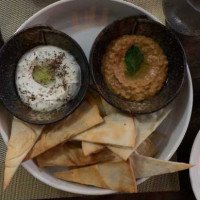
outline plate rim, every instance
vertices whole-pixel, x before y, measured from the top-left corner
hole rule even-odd
[[[60,0],[47,6],[43,8],[34,14],[30,17],[23,23],[20,26],[16,31],[15,33],[18,33],[16,32],[20,31],[26,27],[29,22],[30,21],[35,19],[33,18],[35,18],[42,13],[47,11],[47,10],[56,6],[60,4],[62,4],[72,1],[77,1],[75,0]],[[142,12],[143,12],[149,16],[154,20],[159,22],[161,21],[149,12],[141,7],[136,5],[133,3],[128,2],[123,0],[107,0],[110,1],[117,2],[123,4],[133,7],[137,9]]]
[[[193,157],[195,151],[195,147],[198,145],[198,141],[200,144],[200,129],[197,134],[193,143],[192,148],[190,153],[190,157],[189,162],[192,163],[195,159],[194,155]],[[196,199],[200,198],[200,193],[197,193],[197,189],[195,187],[194,183],[191,181],[193,180],[193,176],[192,174],[195,169],[196,168],[190,168],[189,170],[190,182],[194,195],[195,195]]]
[[[104,189],[99,190],[98,192],[85,190],[79,191],[80,190],[75,188],[65,189],[61,189],[62,185],[57,186],[48,181],[43,177],[39,176],[39,174],[34,173],[30,167],[29,168],[28,164],[29,160],[21,165],[33,176],[44,183],[52,187],[63,191],[70,192],[78,194],[91,195],[103,195],[108,194],[117,193],[116,191]],[[169,160],[175,152],[179,146],[183,139],[186,133],[190,120],[192,112],[193,102],[193,86],[191,76],[189,69],[187,64],[186,71],[186,75],[188,79],[189,95],[190,96],[189,109],[190,112],[188,116],[187,114],[185,126],[183,128],[182,135],[178,140],[174,146],[171,151],[165,159],[165,160]],[[56,6],[58,6],[66,3],[68,2],[75,1],[77,0],[61,0],[63,1],[58,1],[47,6],[37,12],[30,17],[23,23],[20,26],[16,31],[15,33],[19,32],[20,31],[26,27],[28,27],[27,25],[33,20],[41,14]],[[148,11],[138,6],[133,3],[120,0],[110,0],[108,1],[115,2],[116,2],[127,5],[136,9],[144,13],[152,19],[158,22],[161,22],[157,18]],[[7,145],[8,138],[6,135],[7,135],[2,128],[2,126],[0,126],[0,132],[2,136],[4,141]],[[149,178],[143,178],[138,181],[138,185],[147,180]]]

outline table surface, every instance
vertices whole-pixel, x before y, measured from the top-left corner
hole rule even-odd
[[[177,158],[179,162],[184,162],[189,163],[190,154],[193,143],[196,136],[200,128],[199,124],[200,120],[200,59],[197,58],[200,54],[200,36],[196,37],[186,36],[180,35],[176,33],[181,41],[185,50],[187,58],[188,63],[192,77],[194,93],[194,97],[193,108],[191,119],[188,129],[184,138],[180,146],[177,151]],[[131,199],[138,200],[145,200],[149,199],[158,200],[162,199],[163,200],[195,200],[195,198],[191,187],[189,175],[189,170],[179,172],[180,187],[180,191],[174,192],[158,192],[130,194],[126,194],[108,195],[103,197],[104,200],[133,200]],[[75,200],[85,200],[89,198],[96,200],[102,199],[102,196],[94,197],[89,197],[79,197],[67,198],[69,200],[71,199]],[[62,197],[62,200],[67,199]]]
[[[194,99],[193,110],[191,120],[186,134],[177,152],[178,162],[189,162],[189,159],[192,145],[195,137],[199,129],[200,113],[200,86],[199,88],[200,82],[200,59],[198,59],[200,52],[200,37],[194,37],[184,36],[178,35],[183,45],[186,52],[188,62],[192,77],[193,82],[194,94]],[[176,192],[156,192],[148,193],[126,194],[108,195],[103,197],[104,200],[110,199],[115,200],[129,199],[140,200],[152,199],[157,200],[161,200],[159,199],[166,200],[191,200],[195,199],[194,195],[192,191],[189,176],[189,170],[179,172],[180,184],[180,191]],[[98,200],[102,199],[102,196],[94,197],[90,197],[84,196],[86,197],[78,197],[68,198],[68,200],[73,199],[81,200],[85,200],[89,198]],[[64,200],[65,198],[61,198]],[[0,42],[1,44],[1,37]]]

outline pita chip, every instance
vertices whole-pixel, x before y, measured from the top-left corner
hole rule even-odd
[[[135,144],[134,148],[124,148],[112,146],[107,146],[111,151],[115,153],[119,156],[124,160],[127,160],[132,153],[150,136],[163,121],[168,115],[170,113],[171,109],[168,107],[156,112],[151,114],[143,115],[136,115],[134,118],[135,125],[136,129],[136,135]]]
[[[15,118],[14,118],[12,122],[12,125],[10,138],[8,142],[8,146],[5,163],[4,182],[4,187],[3,185],[4,191],[6,188],[9,184],[11,180],[18,168],[21,163],[33,146],[40,135],[44,126],[40,126],[27,124]]]
[[[167,108],[161,109],[161,110],[154,113],[149,114],[145,115],[138,115],[135,117],[136,133],[136,144],[135,149],[138,148],[138,147],[145,139],[149,137],[151,133],[153,133],[156,129],[163,121],[168,115],[170,113],[171,109],[169,107]]]
[[[149,157],[153,157],[158,153],[158,149],[154,143],[153,145],[153,143],[148,137],[144,142],[140,144],[140,145],[136,150],[136,152],[140,154],[141,155]]]
[[[145,178],[153,176],[158,175],[169,173],[171,173],[187,169],[193,166],[192,164],[181,163],[168,161],[156,159],[154,158],[148,157],[134,153],[131,157],[134,170],[134,171],[136,178]]]
[[[133,148],[127,147],[120,147],[107,145],[106,147],[111,151],[116,154],[121,158],[126,161],[129,157],[131,154],[133,150]]]
[[[114,190],[121,192],[128,192],[130,193],[137,192],[137,186],[132,167],[129,161],[127,162],[122,161],[120,162],[111,163],[111,162],[94,165],[88,167],[84,167],[55,173],[55,177],[68,181],[82,184],[95,186],[97,187],[109,189]]]
[[[101,116],[103,116],[104,117],[113,113],[119,112],[119,110],[118,110],[114,107],[105,101],[99,94],[94,87],[90,87],[89,90],[89,94],[90,94],[97,105],[99,109]]]
[[[87,141],[88,142],[100,144],[107,144],[121,146],[134,147],[135,145],[135,128],[133,118],[128,115],[127,115],[120,113],[113,113],[113,114],[106,116],[103,123],[88,130],[80,134],[73,138],[73,140]]]
[[[35,145],[31,151],[28,155],[26,159],[27,160],[35,157],[59,144],[67,141],[73,137],[74,136],[98,124],[103,122],[103,120],[99,113],[98,107],[89,99],[87,97],[80,106],[68,117],[59,122],[45,127],[40,138]]]
[[[105,146],[98,144],[88,142],[82,141],[82,149],[85,156],[91,155],[91,154],[99,152],[105,148]]]
[[[105,149],[102,151],[98,153],[87,156],[84,155],[81,146],[81,144],[77,142],[67,142],[67,143],[59,145],[41,154],[37,157],[36,156],[37,163],[39,167],[54,166],[61,166],[68,167],[83,166],[95,164],[97,163],[120,160],[120,158],[113,153],[107,149]]]
[[[106,116],[105,110],[103,105],[102,102],[101,98],[99,94],[94,87],[95,86],[90,86],[88,92],[89,95],[93,100],[98,107],[100,114],[102,117]]]
[[[120,111],[118,110],[114,107],[108,103],[102,98],[101,99],[101,100],[105,114],[108,115],[115,113],[118,113]]]
[[[105,116],[104,117],[110,114],[118,112],[116,111],[118,110],[109,104],[102,98],[100,96],[96,91],[94,87],[95,86],[93,86],[89,88],[89,93],[91,94],[99,109],[101,116]],[[105,147],[104,145],[98,144],[93,143],[89,142],[82,141],[82,148],[84,155],[89,155],[100,151],[104,149]]]

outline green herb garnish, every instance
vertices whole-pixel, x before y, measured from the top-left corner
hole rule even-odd
[[[125,60],[124,60],[126,65],[127,73],[128,71],[129,75],[133,75],[135,73],[139,70],[140,66],[143,61],[144,60],[143,55],[139,48],[137,46],[133,46],[131,47],[127,50],[127,51],[125,55]]]
[[[45,66],[36,66],[34,67],[32,75],[34,80],[38,83],[42,85],[47,85],[51,83],[55,80],[55,70],[52,65],[49,65]]]

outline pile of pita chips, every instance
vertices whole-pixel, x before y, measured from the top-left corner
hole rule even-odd
[[[114,113],[104,117],[104,122],[80,134],[75,137],[73,137],[73,140],[84,141],[101,144],[106,144],[125,147],[134,147],[135,145],[135,129],[133,119],[131,116],[125,114],[119,113]]]
[[[137,179],[144,178],[165,173],[170,173],[189,168],[193,165],[160,160],[153,158],[158,151],[156,145],[151,141],[149,137],[168,115],[171,109],[166,108],[152,114],[146,115],[132,116],[128,114],[121,113],[106,102],[93,90],[85,99],[76,111],[67,118],[57,123],[44,126],[36,126],[27,124],[15,119],[13,121],[11,135],[8,145],[8,150],[6,158],[4,185],[4,190],[22,161],[34,158],[38,167],[56,167],[54,166],[68,167],[62,172],[56,172],[54,177],[64,180],[81,184],[94,186],[114,190],[121,192],[137,192]]]
[[[171,110],[169,107],[167,107],[155,113],[144,115],[137,115],[133,118],[134,120],[135,127],[134,134],[134,138],[135,142],[134,146],[130,147],[127,145],[122,145],[120,146],[113,143],[111,145],[105,142],[102,142],[104,136],[99,135],[99,136],[98,140],[90,139],[86,139],[84,138],[88,135],[87,134],[83,135],[81,134],[74,138],[72,138],[76,140],[78,139],[83,141],[82,146],[85,153],[85,155],[89,155],[103,149],[105,147],[106,147],[119,156],[124,160],[127,160],[130,156],[140,145],[143,142],[150,136],[169,114]],[[101,98],[102,103],[101,104],[101,111],[102,109],[104,114],[105,112],[107,116],[118,115],[120,111],[118,111],[106,102]],[[100,105],[100,103],[97,104]],[[131,140],[131,138],[128,139]],[[84,142],[87,141],[87,143]]]
[[[99,141],[103,139],[103,135],[101,139],[101,135],[100,134],[98,135],[100,139],[99,140],[91,140],[84,139],[84,135],[81,134],[74,138],[73,139],[77,140],[78,138],[83,141],[83,150],[86,154],[84,155],[89,155],[103,149],[105,147],[106,147],[119,156],[124,160],[127,160],[134,151],[149,137],[169,114],[171,110],[170,108],[165,108],[155,113],[144,115],[138,115],[133,118],[135,126],[135,129],[133,134],[134,136],[135,142],[134,146],[130,147],[128,147],[127,143],[126,145],[122,145],[120,146],[115,144],[111,142],[113,144],[111,145],[106,143],[105,141],[103,145],[99,145],[103,143]],[[117,114],[116,110],[111,114],[107,116],[118,115],[119,111]],[[85,143],[85,141],[89,141],[91,143]],[[128,140],[131,140],[130,136]],[[122,134],[121,132],[122,136],[123,138],[123,132]]]
[[[136,180],[140,178],[147,178],[152,176],[175,172],[187,169],[194,165],[189,164],[166,161],[161,160],[146,156],[154,156],[157,151],[156,147],[152,142],[148,139],[143,143],[137,148],[137,152],[142,152],[140,153],[144,155],[141,155],[137,153],[133,153],[128,161],[122,161],[110,162],[102,163],[85,167],[82,167],[55,173],[55,177],[67,181],[88,185],[114,190],[121,192],[128,192],[132,193],[137,192],[137,185]],[[153,150],[150,149],[153,148]]]
[[[86,98],[82,104],[78,107],[75,112],[73,112],[70,116],[59,122],[45,127],[42,133],[41,137],[37,142],[31,151],[26,158],[26,160],[33,158],[61,143],[65,142],[69,140],[74,136],[94,126],[103,122],[103,118],[100,116],[98,108],[90,99],[91,98]]]
[[[72,167],[77,167],[90,165],[103,162],[112,161],[119,161],[120,159],[118,156],[107,149],[105,149],[102,151],[98,153],[87,156],[84,155],[81,147],[81,143],[77,142],[67,142],[67,143],[59,145],[51,149],[36,157],[36,160],[39,167],[55,166]]]
[[[4,190],[8,186],[14,174],[22,161],[25,161],[35,157],[48,150],[68,140],[72,137],[98,124],[103,122],[103,118],[99,115],[99,110],[96,104],[88,98],[85,98],[84,102],[79,106],[79,108],[67,118],[54,124],[49,125],[45,126],[47,127],[28,124],[14,118],[12,124],[11,135],[8,143],[8,147],[5,164],[4,181]]]
[[[115,153],[119,156],[124,160],[127,160],[134,151],[150,136],[163,121],[168,115],[170,113],[171,109],[167,107],[167,108],[162,109],[159,111],[155,113],[144,115],[136,115],[134,118],[135,125],[136,129],[135,131],[136,133],[135,146],[132,148],[121,148],[117,147],[109,146],[108,147],[111,151]]]
[[[137,186],[136,181],[132,167],[129,161],[128,162],[122,161],[118,162],[113,162],[115,163],[110,162],[79,168],[55,173],[55,177],[68,181],[88,185],[114,190],[122,192],[127,192],[132,193],[137,192]]]
[[[30,125],[23,122],[15,118],[14,118],[12,122],[11,133],[10,138],[8,143],[8,147],[6,156],[5,165],[4,180],[4,184],[3,189],[5,190],[9,184],[12,178],[20,165],[27,154],[31,149],[42,132],[43,126]]]

